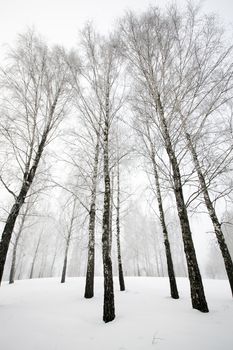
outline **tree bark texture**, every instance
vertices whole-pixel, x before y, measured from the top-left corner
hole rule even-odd
[[[114,189],[114,174],[112,171],[112,174],[110,182],[111,193],[110,200],[110,204],[109,221],[109,230],[110,228],[109,235],[109,246],[110,256],[112,252],[113,230],[113,207]]]
[[[174,270],[172,256],[171,252],[169,239],[165,218],[163,206],[161,190],[160,189],[160,185],[157,167],[154,150],[153,151],[153,147],[151,144],[151,158],[152,162],[155,181],[156,191],[157,200],[159,209],[159,213],[160,221],[163,233],[164,241],[166,256],[168,274],[169,278],[170,288],[171,297],[175,299],[178,299],[179,297]]]
[[[107,96],[106,111],[104,130],[103,141],[104,163],[104,205],[103,214],[102,249],[103,263],[104,285],[104,295],[103,318],[104,322],[108,322],[112,321],[115,317],[114,291],[113,283],[112,266],[110,251],[110,208],[111,194],[110,185],[109,162],[108,137],[109,137],[108,113],[109,109],[109,99]]]
[[[117,205],[116,209],[117,215],[116,220],[117,240],[117,252],[118,264],[118,268],[119,280],[120,290],[123,291],[125,290],[125,286],[123,269],[122,262],[121,252],[120,233],[120,174],[119,165],[119,161],[118,159],[117,170]]]
[[[84,298],[92,298],[94,295],[94,281],[95,259],[95,228],[96,210],[95,205],[96,207],[96,198],[97,184],[98,168],[100,148],[100,128],[97,137],[97,141],[95,151],[94,167],[93,171],[92,186],[91,201],[90,205],[89,220],[89,233],[88,252],[88,256],[86,276],[86,280]]]
[[[191,139],[190,134],[186,132],[186,138],[188,143],[188,147],[192,155],[193,161],[198,177],[201,188],[203,194],[206,207],[213,225],[215,234],[222,254],[223,259],[230,286],[232,295],[233,297],[233,264],[231,256],[229,250],[227,246],[223,232],[214,207],[209,195],[209,193],[203,173],[201,167],[196,150]]]
[[[66,276],[67,266],[68,251],[69,247],[68,242],[66,245],[65,255],[64,259],[62,272],[61,283],[65,283]]]
[[[175,152],[172,145],[169,132],[167,126],[159,93],[157,95],[156,104],[161,124],[161,126],[165,143],[165,147],[170,161],[173,173],[174,191],[180,223],[182,234],[187,265],[190,284],[191,295],[191,299],[193,308],[198,310],[202,312],[209,312],[208,307],[205,296],[204,289],[195,251],[188,217],[187,210],[184,199],[180,172],[178,163]]]

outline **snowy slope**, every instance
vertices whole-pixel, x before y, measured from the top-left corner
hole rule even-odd
[[[39,279],[18,281],[13,285],[4,284],[0,289],[0,350],[7,350],[150,350],[154,349],[159,350],[208,350],[233,350],[233,303],[227,281],[205,280],[205,288],[210,310],[210,314],[203,314],[191,308],[188,281],[181,278],[177,280],[181,296],[180,300],[173,300],[169,297],[168,280],[164,278],[131,277],[126,279],[127,292],[119,292],[116,279],[116,319],[112,322],[105,325],[102,321],[102,286],[103,282],[102,278],[96,278],[96,295],[94,299],[88,301],[83,298],[84,278],[71,278],[63,285],[56,279]]]

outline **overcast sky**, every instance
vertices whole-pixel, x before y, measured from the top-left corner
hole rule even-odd
[[[18,33],[24,31],[29,26],[35,26],[40,33],[51,42],[55,42],[69,47],[75,44],[78,30],[82,27],[83,23],[88,20],[94,20],[99,30],[104,31],[108,30],[115,18],[122,14],[127,9],[141,10],[148,4],[155,4],[164,5],[168,1],[160,0],[68,0],[0,0],[0,45],[12,43]],[[217,13],[227,22],[233,22],[233,0],[206,0],[204,3],[204,8]],[[185,0],[178,0],[178,3],[184,4]]]

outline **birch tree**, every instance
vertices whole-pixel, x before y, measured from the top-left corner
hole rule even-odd
[[[120,218],[120,196],[121,192],[120,183],[120,166],[119,153],[118,151],[117,168],[117,193],[116,212],[117,212],[116,217],[116,228],[117,248],[117,254],[118,268],[119,280],[120,290],[123,291],[125,290],[125,284],[124,277],[122,260],[121,241],[121,236],[120,231],[121,233]]]
[[[20,35],[15,49],[11,50],[9,57],[8,65],[6,69],[1,69],[1,79],[5,89],[4,100],[4,115],[5,119],[1,126],[2,133],[6,143],[11,153],[13,163],[17,169],[17,186],[13,189],[8,188],[9,193],[13,195],[14,202],[5,223],[0,244],[0,280],[2,279],[3,271],[10,242],[13,230],[20,211],[24,203],[39,167],[46,146],[52,141],[56,134],[58,127],[64,116],[66,106],[70,96],[70,76],[67,68],[64,49],[57,47],[52,49],[48,49],[47,45],[34,33],[30,31],[24,35]]]
[[[30,209],[31,205],[30,204],[32,203],[28,202],[26,205],[25,211],[22,214],[22,215],[18,230],[16,233],[15,241],[14,242],[13,246],[12,259],[10,273],[9,280],[9,284],[13,284],[15,279],[16,266],[17,250],[20,239],[23,233],[23,231],[25,227],[25,222],[27,218],[27,215]]]
[[[30,270],[29,279],[32,279],[34,275],[35,265],[37,260],[40,247],[41,243],[41,241],[43,234],[43,230],[42,230],[39,235],[38,241],[37,241],[35,249],[33,256],[33,257]]]
[[[82,91],[77,87],[78,106],[88,126],[95,135],[95,146],[93,167],[91,173],[92,174],[91,197],[89,215],[89,235],[88,258],[85,293],[85,297],[90,298],[93,296],[94,277],[94,260],[95,254],[94,250],[95,242],[94,234],[96,211],[95,207],[96,203],[97,184],[100,150],[103,155],[103,166],[101,172],[103,177],[104,187],[104,201],[102,231],[102,250],[104,270],[104,303],[103,320],[106,322],[113,320],[115,316],[114,297],[112,271],[112,263],[110,253],[110,210],[111,212],[110,204],[111,196],[109,155],[111,128],[115,117],[122,105],[122,100],[118,91],[120,64],[116,40],[112,38],[108,40],[97,34],[90,25],[87,25],[82,34],[82,46],[84,49],[84,64],[85,69],[81,71],[84,83]]]
[[[102,65],[103,72],[102,81],[102,89],[103,126],[103,166],[104,188],[104,198],[102,236],[102,248],[104,275],[104,303],[103,318],[104,322],[112,321],[115,317],[114,292],[113,286],[112,265],[110,246],[110,215],[111,197],[110,180],[109,157],[109,140],[111,124],[113,122],[114,114],[118,111],[114,109],[114,84],[119,73],[118,70],[118,54],[112,43],[105,42],[102,49],[106,52]]]
[[[210,191],[211,187],[211,182],[216,179],[218,175],[227,170],[232,161],[232,144],[227,145],[227,143],[220,134],[218,130],[221,122],[225,123],[224,118],[217,114],[227,114],[227,104],[232,99],[233,87],[233,66],[232,61],[233,53],[233,49],[232,45],[226,43],[224,32],[213,15],[202,17],[194,7],[189,7],[188,13],[190,24],[188,29],[185,34],[183,24],[174,8],[171,14],[175,25],[174,38],[179,49],[178,59],[174,66],[179,67],[179,79],[182,83],[177,86],[177,90],[174,94],[173,99],[177,101],[176,106],[177,116],[179,116],[181,128],[185,138],[187,147],[191,155],[194,167],[198,177],[201,195],[203,196],[205,205],[209,216],[213,226],[216,237],[224,262],[226,271],[233,296],[233,263],[213,201]],[[213,162],[209,171],[206,171],[204,158],[198,151],[200,142],[208,147],[213,148],[212,155],[216,154],[216,156],[208,157],[208,162]],[[221,142],[221,146],[217,148],[219,142]],[[208,138],[211,141],[208,145]],[[185,46],[184,42],[189,42]],[[189,58],[185,61],[185,57]],[[208,137],[212,132],[212,136]]]
[[[155,192],[157,200],[159,212],[159,218],[163,233],[164,243],[166,256],[168,276],[169,276],[170,289],[171,297],[178,300],[179,296],[176,281],[174,269],[172,256],[171,252],[169,236],[165,217],[165,213],[162,195],[159,175],[159,171],[156,154],[156,147],[151,136],[151,131],[146,120],[146,128],[145,132],[142,137],[145,138],[146,136],[146,140],[145,140],[147,152],[151,162],[154,180]]]
[[[176,127],[174,123],[174,117],[172,101],[170,99],[170,91],[176,90],[176,82],[174,74],[172,70],[172,57],[174,57],[173,24],[172,20],[167,13],[163,15],[155,8],[150,8],[150,10],[139,17],[138,18],[132,14],[128,14],[121,25],[121,34],[123,38],[124,53],[127,54],[127,58],[133,67],[134,79],[140,92],[146,96],[146,103],[154,111],[150,119],[159,131],[172,169],[174,193],[180,222],[189,277],[192,303],[193,308],[197,309],[203,312],[208,312],[208,307],[206,302],[202,280],[198,264],[192,237],[188,215],[184,197],[179,161],[174,141]]]
[[[65,283],[67,267],[68,255],[69,250],[74,228],[74,224],[77,217],[76,211],[77,205],[77,199],[74,198],[73,201],[71,213],[70,218],[67,229],[67,231],[64,236],[65,238],[65,251],[63,265],[62,272],[61,283]]]
[[[96,213],[96,206],[99,177],[99,167],[101,148],[101,137],[102,129],[101,122],[102,118],[101,101],[101,89],[99,85],[100,75],[98,58],[99,42],[100,38],[94,30],[93,25],[87,24],[80,34],[79,48],[78,55],[74,50],[72,59],[68,62],[72,75],[74,90],[74,106],[78,116],[74,122],[77,126],[77,131],[72,132],[73,143],[82,153],[82,161],[73,158],[72,162],[76,167],[78,172],[82,178],[83,185],[81,191],[85,188],[84,192],[87,197],[87,209],[89,217],[88,234],[88,254],[85,289],[84,298],[92,298],[94,294],[95,254],[95,235]]]

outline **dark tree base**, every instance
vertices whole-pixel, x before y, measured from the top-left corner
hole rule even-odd
[[[179,299],[179,295],[174,294],[176,295],[172,294],[171,297],[173,299]]]
[[[94,273],[93,273],[91,278],[88,277],[90,276],[87,276],[85,289],[84,298],[89,299],[94,297]],[[91,281],[87,281],[87,279],[91,279]]]
[[[88,294],[90,293],[85,293],[84,298],[89,299],[93,298],[94,296],[94,294],[92,293]]]
[[[107,310],[104,311],[103,321],[106,323],[113,321],[115,318],[115,312],[112,310],[105,311]],[[113,308],[114,310],[114,307]]]
[[[108,317],[104,318],[103,317],[103,321],[106,323],[113,321],[115,319],[115,315],[111,316]]]
[[[120,291],[125,291],[124,275],[123,274],[122,264],[120,262],[119,264],[119,277]]]
[[[170,286],[171,298],[175,299],[179,299],[179,295],[176,282],[175,278],[173,279],[174,278],[170,278]]]
[[[208,303],[203,302],[205,303],[198,303],[192,302],[193,309],[195,309],[203,313],[208,313],[209,311],[207,304]]]

